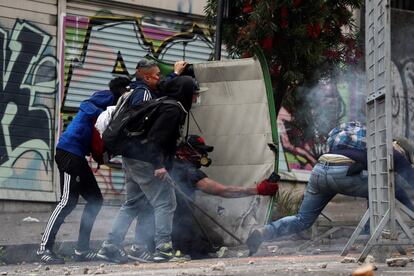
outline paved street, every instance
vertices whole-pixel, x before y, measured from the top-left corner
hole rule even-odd
[[[218,275],[351,275],[352,271],[361,266],[356,263],[340,263],[343,258],[335,254],[323,254],[321,255],[293,256],[273,256],[263,257],[241,258],[210,259],[206,260],[192,261],[181,263],[169,263],[151,264],[131,263],[123,265],[118,265],[98,262],[88,263],[68,263],[64,265],[59,265],[49,266],[37,264],[10,265],[0,267],[0,271],[1,275],[81,275],[88,274],[97,275],[101,274],[110,275]],[[389,267],[385,264],[375,264],[377,268],[374,275],[414,275],[414,264],[409,264],[405,267]]]

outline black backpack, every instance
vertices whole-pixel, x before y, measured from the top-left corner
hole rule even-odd
[[[108,126],[102,135],[105,147],[112,155],[123,155],[124,151],[128,149],[126,145],[128,145],[127,140],[133,138],[144,140],[155,119],[154,115],[159,107],[163,104],[172,104],[178,106],[184,110],[182,106],[178,101],[164,97],[142,102],[129,108],[128,102],[130,94],[123,96],[119,101]]]

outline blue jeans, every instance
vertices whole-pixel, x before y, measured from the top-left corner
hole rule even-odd
[[[265,239],[271,239],[285,235],[289,235],[300,232],[312,226],[319,215],[332,198],[338,193],[350,196],[368,198],[368,177],[366,171],[350,176],[346,176],[349,166],[327,166],[318,163],[313,168],[304,196],[304,198],[297,215],[285,217],[266,225],[267,232],[272,234]],[[396,187],[396,198],[413,211],[414,207],[406,193],[397,182]],[[400,180],[396,176],[396,181]]]
[[[127,191],[127,198],[117,214],[110,233],[108,239],[111,243],[119,244],[123,241],[127,231],[134,218],[138,216],[140,230],[142,235],[143,243],[146,243],[149,237],[155,236],[154,240],[156,248],[160,246],[164,243],[171,241],[171,236],[174,212],[176,207],[176,200],[174,188],[167,183],[159,179],[154,176],[154,167],[149,163],[138,160],[123,157],[123,166],[125,174],[125,183]]]

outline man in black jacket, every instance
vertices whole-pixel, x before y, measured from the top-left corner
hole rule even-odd
[[[177,140],[180,136],[180,129],[184,122],[187,114],[191,107],[195,88],[193,78],[186,76],[180,76],[166,82],[160,89],[169,99],[176,100],[178,104],[163,104],[157,108],[153,116],[154,120],[145,138],[131,138],[127,141],[129,150],[123,154],[123,165],[125,176],[125,186],[135,188],[134,197],[129,200],[135,201],[134,205],[139,205],[141,210],[146,210],[149,205],[153,207],[155,219],[155,235],[154,239],[156,250],[153,260],[160,261],[168,261],[176,254],[172,247],[171,236],[173,216],[176,206],[175,192],[171,186],[164,181],[168,170],[171,166],[172,159],[176,150]],[[98,254],[100,258],[124,264],[128,259],[123,250],[117,250],[113,244],[104,243]]]

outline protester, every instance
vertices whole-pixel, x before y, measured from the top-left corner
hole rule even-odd
[[[98,258],[119,263],[127,263],[127,256],[121,245],[123,239],[124,225],[129,226],[131,222],[130,213],[134,212],[133,217],[137,216],[137,209],[140,220],[144,221],[151,216],[147,213],[148,205],[154,208],[156,222],[155,239],[159,261],[169,260],[175,252],[172,247],[171,240],[172,217],[176,204],[175,194],[173,189],[163,182],[176,147],[176,142],[180,134],[180,127],[184,122],[186,114],[191,107],[195,87],[191,77],[179,76],[186,66],[186,62],[180,61],[174,65],[175,72],[162,82],[162,93],[170,98],[178,101],[181,106],[175,105],[162,105],[157,111],[156,118],[144,142],[135,138],[128,139],[132,142],[123,158],[123,166],[125,175],[126,195],[126,200],[121,207],[113,224],[111,232],[98,253]],[[131,85],[134,89],[129,102],[131,107],[159,96],[160,92],[156,92],[160,85],[160,70],[155,62],[144,59],[138,62],[136,74],[138,80]]]
[[[87,201],[81,219],[77,245],[73,256],[76,261],[86,261],[93,260],[97,254],[89,248],[90,234],[97,215],[101,207],[103,199],[101,192],[94,176],[85,158],[91,151],[92,132],[94,127],[94,122],[101,112],[108,106],[114,104],[125,91],[130,82],[129,78],[118,77],[110,81],[109,86],[109,90],[98,91],[89,98],[81,103],[79,111],[60,138],[56,148],[55,160],[59,170],[60,176],[61,196],[60,201],[51,215],[48,222],[41,241],[40,247],[37,253],[40,257],[41,261],[48,264],[60,264],[64,263],[64,259],[56,255],[53,250],[56,235],[65,218],[70,214],[77,204],[80,195]]]
[[[187,140],[180,145],[177,151],[173,167],[170,174],[173,180],[180,190],[193,200],[196,189],[209,194],[226,198],[237,198],[257,195],[272,196],[276,194],[278,190],[278,184],[269,180],[264,180],[254,186],[249,187],[227,186],[216,181],[208,177],[204,172],[200,170],[201,166],[208,166],[212,163],[208,156],[208,152],[212,151],[213,147],[205,144],[203,137],[195,135],[190,135]],[[185,254],[190,255],[192,259],[207,258],[209,253],[216,252],[219,247],[223,245],[223,238],[210,229],[205,229],[199,220],[195,218],[193,214],[194,210],[187,200],[177,192],[177,207],[174,216],[174,220],[172,236],[173,243],[175,247],[180,249]],[[135,244],[132,246],[129,258],[143,262],[151,261],[151,253],[152,249],[151,238],[148,234],[152,233],[150,225],[143,225],[138,221],[136,229]]]
[[[300,232],[311,227],[324,208],[336,194],[340,194],[357,197],[368,198],[367,154],[366,145],[366,133],[365,126],[357,122],[348,122],[331,131],[330,135],[336,134],[328,139],[329,153],[323,155],[319,158],[318,162],[313,168],[304,196],[304,198],[297,215],[285,217],[255,229],[251,232],[246,242],[250,255],[256,253],[262,241]],[[396,176],[395,194],[397,199],[410,209],[414,211],[414,207],[407,194],[401,185],[402,178],[409,183],[412,183],[414,176],[414,170],[407,156],[412,154],[407,146],[405,150],[398,142],[394,144],[394,165]],[[413,145],[405,139],[406,143]]]

